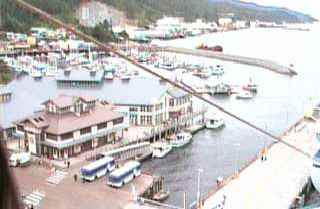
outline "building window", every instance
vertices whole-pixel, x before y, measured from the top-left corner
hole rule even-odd
[[[152,108],[153,106],[152,105],[148,105],[147,108],[147,112],[152,112]]]
[[[62,141],[63,140],[72,139],[73,137],[73,132],[68,132],[70,133],[66,133],[62,135],[61,136]]]
[[[169,102],[169,106],[172,107],[174,106],[174,99],[170,99]]]
[[[113,120],[113,125],[115,125],[123,123],[123,117]]]
[[[152,116],[147,116],[147,125],[152,125]]]
[[[24,131],[24,127],[21,125],[17,125],[17,130],[23,132]]]
[[[58,136],[54,134],[46,133],[46,138],[48,139],[57,141],[58,140]]]
[[[146,111],[146,107],[145,106],[141,106],[141,112],[145,112]]]
[[[129,111],[132,112],[137,112],[138,110],[138,108],[136,107],[129,107]]]
[[[146,116],[142,116],[140,117],[141,121],[141,125],[145,125],[146,121]]]
[[[91,127],[87,127],[87,128],[80,129],[80,135],[82,135],[86,134],[91,133]]]
[[[97,128],[98,130],[103,129],[107,127],[107,123],[109,122],[103,122],[105,123],[101,123],[97,125]]]

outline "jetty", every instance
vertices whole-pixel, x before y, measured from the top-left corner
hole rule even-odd
[[[172,47],[159,47],[158,50],[168,52],[182,54],[211,58],[232,62],[258,67],[264,68],[276,73],[286,75],[292,76],[297,75],[297,72],[295,71],[290,67],[285,66],[277,63],[273,61],[265,59],[255,58],[243,56],[227,54],[226,53],[216,52],[204,50],[195,49],[191,49]]]
[[[290,208],[295,199],[302,190],[305,184],[307,184],[312,164],[312,159],[299,153],[283,144],[274,142],[267,148],[267,161],[262,161],[259,155],[233,175],[219,183],[204,199],[202,208],[206,209],[219,208],[219,205],[226,209],[237,209],[241,208],[250,209]],[[287,142],[304,150],[312,157],[316,151],[316,147],[315,132],[316,122],[305,119],[302,119],[291,127],[288,131],[283,134],[282,139]]]

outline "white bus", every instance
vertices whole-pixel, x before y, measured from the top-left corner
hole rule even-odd
[[[108,185],[119,188],[124,186],[124,185],[132,180],[141,174],[141,166],[140,162],[136,161],[130,161],[126,163],[122,167],[113,171],[109,176],[109,178],[107,182]]]
[[[102,176],[104,176],[109,172],[113,171],[115,168],[115,162],[114,158],[110,157],[105,157],[103,158],[98,160],[90,164],[85,166],[80,169],[81,177],[83,180],[92,181]]]
[[[9,165],[14,167],[27,165],[27,164],[31,162],[31,154],[26,152],[22,152],[20,153],[14,153],[10,156],[9,161]]]

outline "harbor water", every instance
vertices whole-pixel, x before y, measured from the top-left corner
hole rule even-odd
[[[236,83],[243,84],[251,77],[259,85],[258,94],[251,100],[238,100],[234,97],[214,97],[213,100],[231,112],[236,114],[266,130],[276,135],[280,135],[283,131],[302,117],[306,110],[319,102],[320,94],[318,86],[320,75],[320,62],[317,51],[320,47],[318,36],[320,29],[319,25],[313,25],[311,32],[301,31],[289,31],[281,29],[253,29],[223,33],[212,34],[178,40],[166,41],[156,41],[157,44],[180,47],[193,48],[198,44],[203,42],[210,46],[217,45],[222,45],[227,53],[273,60],[285,65],[294,64],[294,70],[298,72],[298,76],[292,77],[276,74],[267,70],[253,67],[230,63],[223,63],[226,73],[226,78]],[[172,152],[164,159],[158,159],[146,162],[143,166],[144,170],[165,177],[165,186],[171,193],[167,203],[183,206],[183,192],[187,192],[187,199],[189,204],[196,201],[198,169],[202,169],[200,184],[200,189],[202,196],[214,188],[216,180],[219,176],[225,177],[229,176],[255,156],[261,148],[272,142],[270,138],[265,136],[229,117],[224,115],[226,126],[222,129],[217,131],[209,130],[203,130],[194,135],[192,143],[186,147]],[[204,63],[209,62],[206,58],[201,58]],[[222,63],[216,60],[209,61]]]

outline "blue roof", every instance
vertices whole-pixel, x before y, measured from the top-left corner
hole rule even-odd
[[[101,82],[103,78],[104,72],[100,70],[98,71],[92,71],[90,72],[89,70],[82,68],[78,68],[80,69],[75,69],[71,70],[67,73],[62,70],[59,71],[57,76],[56,77],[57,81],[88,81],[97,82]]]
[[[147,104],[151,104],[165,94],[167,89],[166,84],[160,83],[158,79],[144,78],[133,78],[128,81],[123,81],[119,79],[104,82],[100,87],[87,89],[85,88],[68,88],[58,87],[55,78],[51,77],[44,77],[40,80],[35,80],[29,76],[25,76],[8,84],[7,89],[13,92],[11,100],[9,102],[0,104],[0,124],[5,128],[11,127],[13,122],[17,121],[32,114],[36,111],[40,110],[42,103],[48,99],[52,99],[61,94],[79,96],[90,96],[101,100],[105,100],[114,104],[138,105]]]
[[[167,91],[169,95],[175,98],[177,98],[182,97],[187,95],[187,92],[184,91],[180,89],[176,88],[170,88],[172,89],[168,89],[168,91]]]

